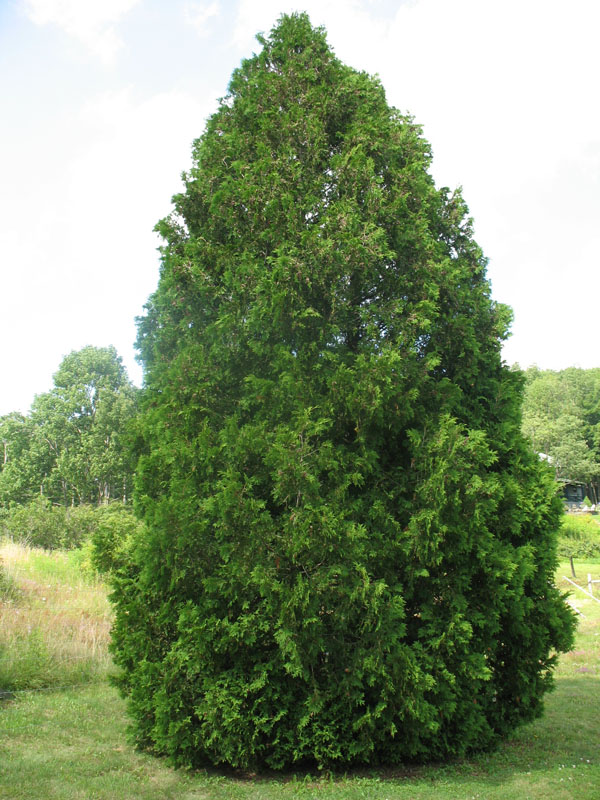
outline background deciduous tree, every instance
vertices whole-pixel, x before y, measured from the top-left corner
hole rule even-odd
[[[557,372],[540,370],[534,367],[527,370],[523,407],[523,432],[530,441],[535,452],[548,455],[559,479],[586,483],[589,498],[596,504],[600,499],[600,369],[587,370],[572,368]]]
[[[0,496],[4,505],[8,500],[18,503],[28,502],[35,490],[36,483],[38,493],[40,488],[39,480],[44,471],[44,466],[39,464],[34,449],[34,431],[31,419],[17,412],[0,417],[0,440],[2,444],[2,459],[0,465]]]
[[[503,366],[499,351],[511,314],[491,300],[483,256],[475,241],[461,194],[437,189],[428,172],[431,149],[412,120],[387,105],[380,82],[342,64],[329,49],[325,35],[302,14],[282,18],[256,54],[233,73],[228,93],[194,147],[194,161],[172,215],[157,226],[165,240],[160,281],[140,325],[140,346],[147,376],[140,430],[143,442],[137,477],[137,507],[147,525],[116,572],[114,650],[139,742],[184,764],[227,763],[233,766],[394,762],[407,758],[443,758],[483,747],[540,713],[557,655],[572,642],[573,616],[552,584],[560,507],[552,477],[520,432],[521,377]]]
[[[24,503],[39,495],[47,498],[50,502],[65,505],[93,504],[107,502],[111,499],[128,500],[132,488],[134,460],[127,438],[127,430],[136,412],[138,390],[129,381],[118,354],[113,347],[99,348],[89,346],[66,356],[54,376],[54,386],[50,391],[36,396],[28,416],[10,414],[0,419],[0,434],[3,444],[3,461],[0,474],[0,500],[3,504]]]

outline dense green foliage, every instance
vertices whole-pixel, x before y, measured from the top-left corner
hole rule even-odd
[[[501,364],[500,349],[510,314],[491,300],[484,259],[474,239],[461,195],[437,189],[428,173],[430,150],[413,120],[388,107],[380,82],[341,64],[304,14],[282,18],[261,51],[234,72],[227,95],[194,148],[194,161],[172,215],[157,226],[165,240],[160,283],[140,324],[140,344],[146,373],[136,497],[148,531],[135,541],[115,583],[114,651],[139,743],[182,764],[270,765],[371,763],[446,757],[489,746],[520,723],[540,714],[557,654],[571,645],[574,620],[552,583],[561,506],[552,477],[520,433],[521,377]]]
[[[13,506],[0,524],[0,532],[17,541],[48,550],[77,548],[88,538],[95,527],[94,507],[85,505],[73,507],[53,506],[45,497],[39,497],[27,504]]]
[[[108,572],[119,561],[122,552],[126,549],[128,540],[142,524],[134,517],[132,508],[118,502],[101,506],[83,505],[68,507],[53,505],[45,498],[39,497],[29,503],[12,507],[0,518],[0,534],[27,545],[48,550],[72,550],[89,542],[91,566],[99,572]]]
[[[600,557],[600,525],[598,518],[585,515],[565,515],[561,524],[558,553],[562,557],[590,558],[595,557]]]
[[[534,367],[527,370],[523,407],[523,432],[531,442],[535,452],[548,455],[559,479],[587,483],[588,496],[596,505],[600,500],[600,369],[584,369],[570,368],[559,372],[542,371]]]
[[[127,557],[127,552],[134,535],[143,536],[143,523],[135,517],[131,508],[120,504],[112,504],[96,509],[97,523],[91,536],[90,561],[93,568],[99,573],[108,573],[119,568]]]
[[[54,386],[50,392],[37,395],[27,416],[15,413],[0,418],[0,438],[3,448],[0,470],[0,505],[23,504],[41,496],[53,503],[65,506],[106,502],[111,499],[127,500],[131,492],[134,466],[131,447],[127,438],[128,427],[136,412],[138,392],[128,379],[120,358],[113,347],[97,348],[90,346],[73,352],[64,358],[54,376]]]

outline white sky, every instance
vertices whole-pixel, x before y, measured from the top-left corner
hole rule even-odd
[[[139,383],[142,375],[134,359],[135,317],[156,285],[158,273],[156,222],[170,211],[170,198],[180,187],[180,173],[189,167],[192,140],[200,136],[235,67],[259,48],[255,33],[268,32],[283,11],[307,10],[314,24],[324,24],[335,52],[345,63],[381,76],[390,104],[414,115],[434,149],[433,173],[438,185],[461,186],[475,221],[476,238],[487,256],[494,297],[514,308],[513,335],[503,351],[506,361],[555,369],[600,366],[598,334],[600,226],[600,4],[595,0],[310,0],[296,4],[271,0],[0,0],[0,413],[27,411],[35,393],[47,391],[63,355],[87,345],[116,346],[132,378]]]

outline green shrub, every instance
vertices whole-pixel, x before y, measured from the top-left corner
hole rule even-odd
[[[67,563],[70,569],[74,569],[78,574],[86,577],[86,579],[93,579],[99,577],[99,572],[92,562],[93,552],[93,546],[91,537],[81,544],[77,549],[66,551],[65,555],[68,559]]]
[[[48,500],[42,497],[38,498],[24,506],[15,506],[10,509],[8,517],[4,521],[4,529],[13,539],[27,544],[32,547],[37,547],[49,550],[67,547],[67,512],[65,508],[60,506],[52,506]]]
[[[61,547],[64,549],[75,549],[81,547],[83,543],[89,540],[99,523],[99,519],[103,506],[81,505],[67,508],[65,516],[65,527],[63,541]]]
[[[570,557],[587,558],[600,557],[600,526],[595,518],[587,515],[571,515],[565,514],[560,527],[558,554],[566,558]]]
[[[123,562],[126,556],[127,550],[135,533],[141,530],[143,523],[136,519],[131,509],[117,504],[98,509],[96,528],[91,537],[90,562],[93,568],[100,573],[108,573],[118,568]]]
[[[100,526],[104,532],[99,534],[97,538],[99,549],[117,548],[120,539],[126,539],[135,526],[132,510],[119,503],[102,506],[81,505],[66,508],[54,505],[44,498],[40,497],[26,505],[12,507],[5,516],[2,522],[2,530],[16,541],[48,550],[60,549],[71,550],[80,548],[93,537]],[[103,537],[107,539],[106,548],[102,546]],[[123,530],[118,532],[120,524]],[[98,569],[98,563],[93,566]]]
[[[466,207],[459,195],[436,189],[428,171],[430,149],[411,120],[389,108],[379,82],[340,64],[304,14],[283,18],[259,53],[234,72],[227,97],[194,147],[195,161],[173,215],[158,226],[166,241],[159,285],[140,324],[140,344],[146,372],[136,496],[146,527],[135,539],[114,580],[114,649],[138,742],[185,765],[212,763],[280,768],[308,762],[322,766],[455,757],[492,744],[541,712],[558,652],[571,648],[575,618],[553,585],[561,504],[553,478],[520,434],[521,376],[502,365],[501,344],[510,315],[491,300],[484,259],[472,236]]]
[[[559,532],[562,537],[577,539],[584,535],[600,535],[600,524],[596,517],[586,514],[564,514],[561,523]]]

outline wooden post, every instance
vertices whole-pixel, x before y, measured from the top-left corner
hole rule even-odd
[[[573,556],[570,556],[570,562],[572,577],[576,579],[576,575],[574,567]]]

